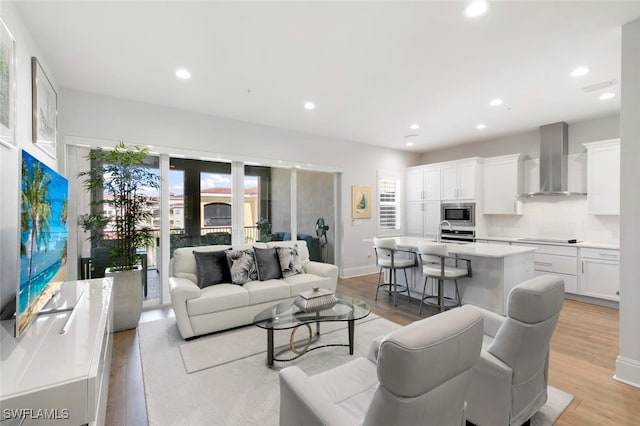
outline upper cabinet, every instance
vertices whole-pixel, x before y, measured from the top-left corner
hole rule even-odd
[[[477,172],[479,169],[478,161],[474,159],[449,164],[441,166],[441,184],[441,200],[473,200],[476,196],[476,185],[478,181]]]
[[[612,139],[597,142],[585,143],[584,145],[587,149],[587,209],[589,214],[598,215],[620,215],[620,139]]]
[[[523,158],[521,154],[515,154],[484,159],[483,169],[484,173],[483,186],[484,208],[484,214],[522,214],[522,203],[517,196],[523,192]]]
[[[441,171],[439,166],[419,166],[407,169],[406,178],[406,194],[408,202],[436,201],[440,201],[440,192],[441,182],[440,175]]]

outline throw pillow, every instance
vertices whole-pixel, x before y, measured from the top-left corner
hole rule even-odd
[[[261,281],[265,281],[271,279],[278,279],[282,278],[282,273],[278,256],[275,248],[262,248],[254,247],[255,260],[257,264],[258,278]]]
[[[223,251],[210,251],[204,252],[192,251],[196,261],[197,279],[197,285],[202,288],[221,283],[231,283],[231,276],[225,252]]]
[[[277,252],[283,277],[285,278],[299,274],[303,273],[303,266],[302,261],[298,253],[297,248],[293,247],[276,247]]]
[[[246,283],[246,282],[258,280],[257,270],[254,258],[253,248],[248,250],[230,250],[226,252],[226,255],[230,270],[231,278],[231,283],[241,285]]]

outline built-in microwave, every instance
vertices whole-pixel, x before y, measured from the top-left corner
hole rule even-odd
[[[475,226],[475,203],[443,203],[441,209],[441,219],[448,221],[455,226]]]

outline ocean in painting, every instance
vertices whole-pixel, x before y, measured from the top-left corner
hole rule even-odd
[[[20,273],[17,314],[26,312],[30,304],[36,300],[49,284],[62,281],[66,275],[67,228],[68,196],[68,180],[23,150],[22,155],[21,204],[21,217],[20,242],[21,246]]]

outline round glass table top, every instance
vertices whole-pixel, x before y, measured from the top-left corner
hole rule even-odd
[[[307,312],[300,308],[291,300],[283,302],[268,308],[257,314],[254,318],[254,324],[259,327],[266,329],[291,329],[305,324],[317,322],[342,321],[357,320],[365,317],[370,314],[370,309],[367,303],[357,298],[336,293],[335,295],[338,300],[336,304],[327,309],[309,312]]]

